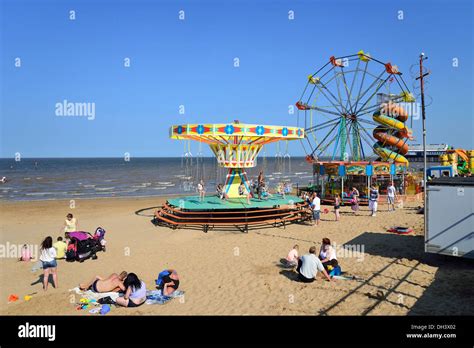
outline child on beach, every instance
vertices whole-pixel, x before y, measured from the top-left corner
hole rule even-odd
[[[21,249],[21,255],[19,261],[23,261],[27,262],[31,261],[32,257],[31,252],[27,244],[24,244]]]
[[[379,192],[375,185],[372,185],[370,190],[369,197],[369,209],[371,212],[371,216],[374,217],[376,216],[378,201],[379,196]]]
[[[335,195],[334,207],[335,219],[337,221],[341,220],[340,219],[340,199],[339,195]]]
[[[199,195],[199,201],[203,201],[205,196],[206,191],[205,193],[204,181],[202,180],[201,179],[197,186],[197,188]]]
[[[57,239],[57,240],[53,245],[56,251],[56,259],[64,259],[67,248],[67,244],[64,242],[62,237],[60,235]]]
[[[73,214],[69,213],[68,215],[67,213],[66,219],[64,225],[64,231],[65,233],[69,232],[73,232],[78,230],[78,223],[77,219],[73,217]]]
[[[352,188],[351,197],[352,195],[351,204],[351,208],[355,215],[356,214],[359,209],[359,191],[354,187]]]
[[[290,266],[297,266],[298,264],[299,255],[298,254],[299,247],[298,245],[294,245],[292,249],[289,252],[286,258],[287,264]]]

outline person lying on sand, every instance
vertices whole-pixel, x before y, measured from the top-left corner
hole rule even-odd
[[[127,276],[127,272],[123,271],[118,275],[114,273],[110,275],[107,278],[103,278],[99,276],[95,276],[90,282],[80,284],[79,287],[82,290],[90,290],[97,293],[112,292],[125,291],[126,289],[124,285],[124,281]]]

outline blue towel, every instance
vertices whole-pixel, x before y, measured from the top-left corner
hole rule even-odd
[[[152,291],[147,291],[146,302],[144,303],[149,304],[164,304],[173,299],[174,298],[180,297],[184,295],[184,291],[177,290],[173,292],[170,296],[167,296],[162,294],[162,290],[150,290]]]

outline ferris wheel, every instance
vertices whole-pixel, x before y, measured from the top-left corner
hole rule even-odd
[[[376,156],[385,161],[407,164],[407,160],[404,156],[408,151],[407,141],[412,139],[412,130],[407,124],[409,117],[410,106],[415,100],[396,65],[382,62],[361,50],[355,54],[337,57],[333,56],[319,69],[309,76],[302,94],[296,105],[298,109],[298,116],[303,111],[306,140],[303,144],[306,152],[308,161],[313,162],[328,158],[333,161],[366,161]]]

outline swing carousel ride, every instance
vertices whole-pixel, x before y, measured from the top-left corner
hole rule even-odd
[[[215,227],[236,227],[243,231],[247,232],[249,227],[278,226],[293,222],[303,221],[310,217],[310,213],[307,203],[298,197],[290,195],[273,194],[261,199],[257,199],[254,189],[248,179],[246,170],[256,166],[256,159],[265,144],[301,139],[305,138],[304,129],[295,127],[243,124],[238,121],[227,124],[195,124],[175,125],[170,127],[170,139],[187,140],[208,144],[220,167],[227,168],[228,172],[222,188],[223,192],[221,196],[214,194],[208,194],[203,197],[191,196],[169,199],[155,214],[155,221],[158,225],[162,225],[174,228],[183,227],[195,227],[202,228],[205,232]],[[256,196],[247,197],[251,192]]]
[[[405,187],[404,182],[409,160],[404,156],[408,151],[407,140],[412,140],[412,117],[410,127],[407,123],[414,98],[410,92],[397,66],[377,60],[362,50],[355,54],[338,57],[332,56],[325,65],[309,76],[302,94],[296,105],[298,112],[298,123],[302,112],[304,115],[305,141],[301,141],[307,155],[306,160],[313,165],[313,171],[316,179],[312,190],[320,191],[323,201],[332,202],[335,195],[340,195],[343,201],[350,200],[350,195],[344,186],[349,189],[356,186],[361,194],[361,202],[365,202],[369,186],[374,183],[383,189],[391,179],[395,181],[398,187]]]

